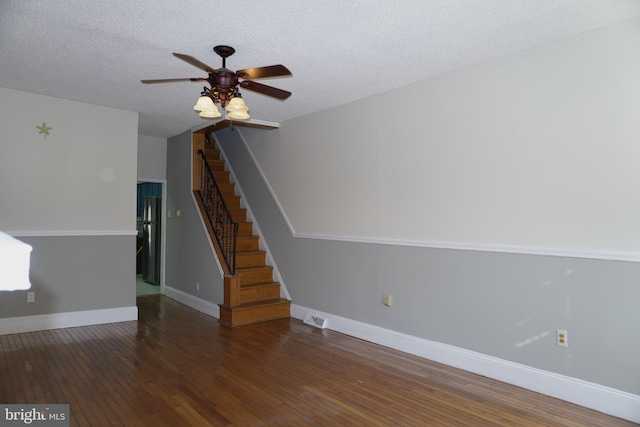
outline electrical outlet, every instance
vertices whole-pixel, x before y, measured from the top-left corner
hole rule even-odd
[[[35,302],[35,292],[28,292],[27,295],[27,301],[28,303],[32,303]]]
[[[383,294],[382,301],[383,305],[390,307],[391,305],[391,295],[389,294]]]
[[[563,347],[568,347],[568,335],[566,330],[557,329],[557,345]]]
[[[200,286],[199,282],[196,282],[196,290],[198,291],[200,290]]]

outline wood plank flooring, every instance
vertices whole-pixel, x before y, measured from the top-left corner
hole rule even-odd
[[[229,329],[220,326],[217,320],[160,295],[138,297],[139,321],[0,336],[0,403],[70,403],[71,426],[462,426],[630,426],[634,424],[580,407],[330,331],[311,328],[294,319],[287,319]]]

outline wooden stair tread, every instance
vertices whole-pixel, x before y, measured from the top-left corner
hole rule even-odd
[[[263,265],[265,266],[259,266],[245,267],[239,268],[236,270],[245,271],[251,271],[267,269],[271,269],[274,267],[267,265]]]
[[[272,286],[280,286],[280,283],[272,281],[266,281],[264,282],[253,283],[245,284],[241,284],[241,289],[248,289],[261,287]]]
[[[266,253],[266,251],[257,249],[259,250],[250,250],[236,251],[236,254],[249,255],[261,255]]]

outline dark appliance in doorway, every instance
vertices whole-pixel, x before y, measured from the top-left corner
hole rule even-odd
[[[144,197],[143,220],[142,269],[142,279],[146,282],[156,285],[160,285],[160,269],[161,247],[161,226],[162,198],[154,196]]]

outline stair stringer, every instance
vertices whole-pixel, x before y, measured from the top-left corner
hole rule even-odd
[[[259,238],[260,248],[266,252],[266,264],[273,268],[274,281],[280,283],[280,297],[286,299],[291,300],[284,281],[273,258],[268,246],[267,241],[260,228],[259,223],[253,214],[247,198],[243,192],[240,184],[237,179],[234,171],[215,133],[213,133],[212,136],[220,153],[221,156],[225,162],[225,166],[230,173],[230,181],[234,183],[237,194],[240,198],[242,207],[246,208],[247,219],[253,223],[253,231]],[[219,265],[219,261],[216,256],[216,261]],[[239,132],[238,128],[234,129]]]

